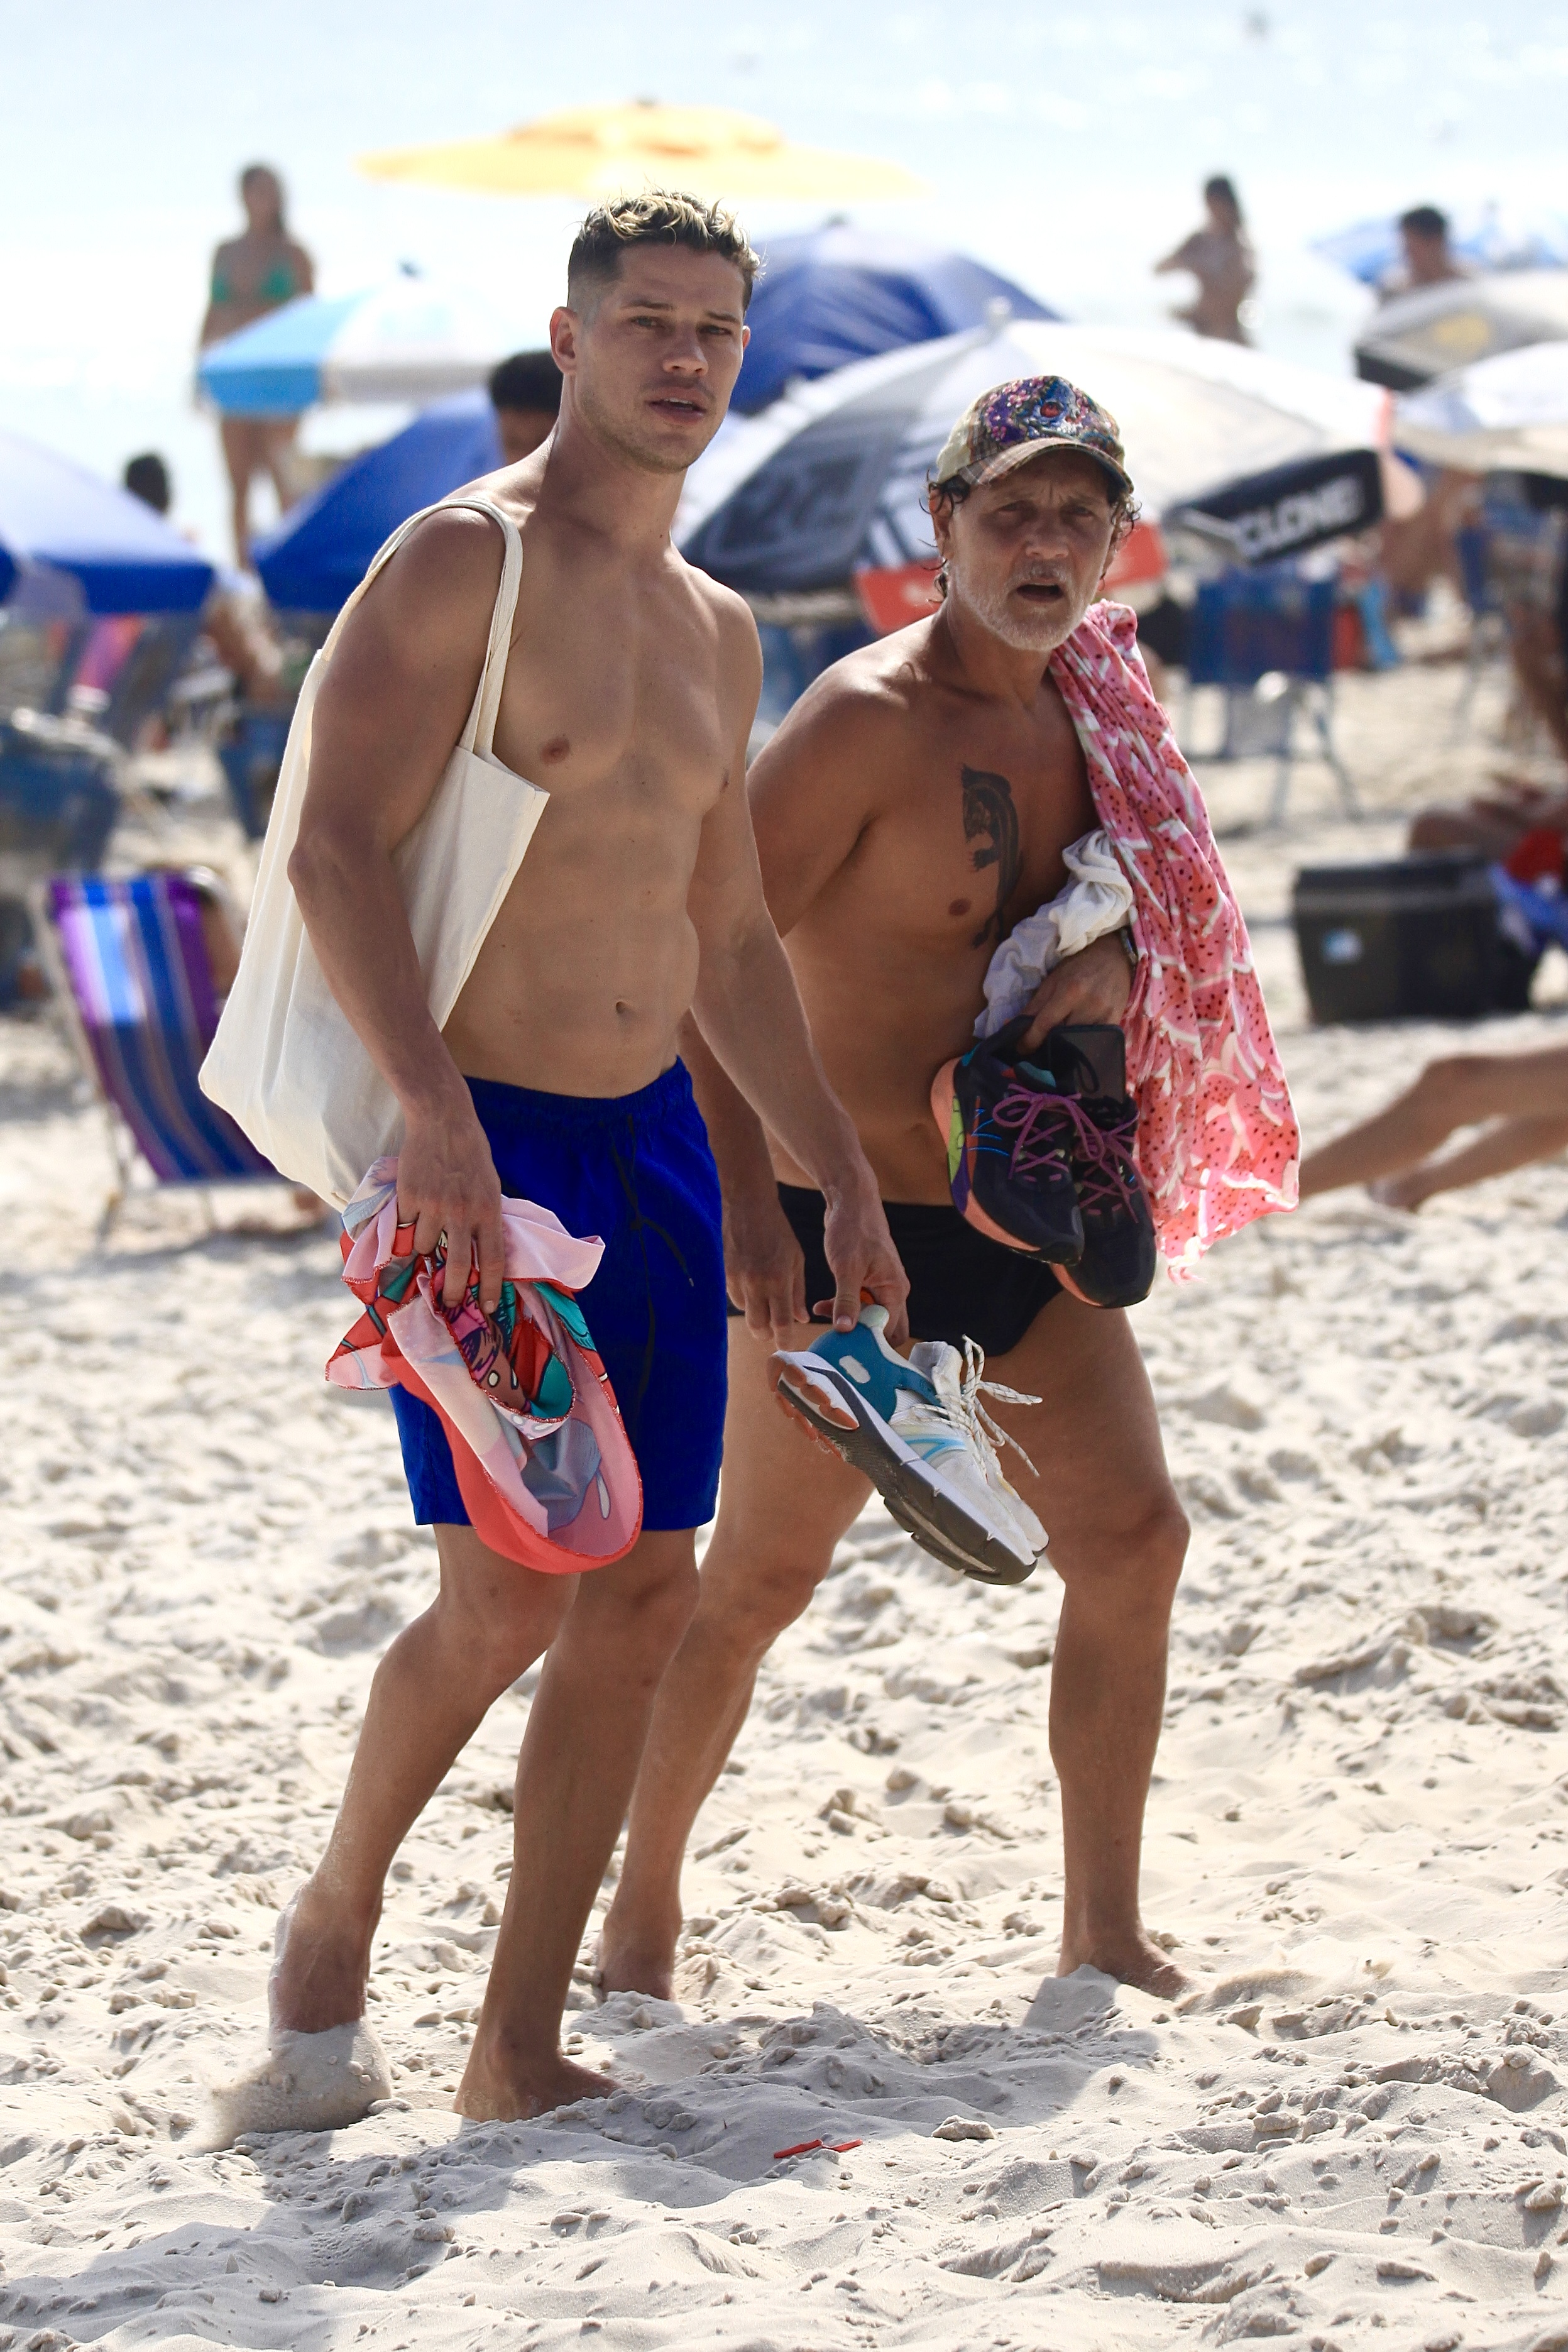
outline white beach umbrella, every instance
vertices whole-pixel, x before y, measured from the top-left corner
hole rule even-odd
[[[977,394],[1015,377],[1061,374],[1082,387],[1118,418],[1131,474],[1146,517],[1167,522],[1196,511],[1225,520],[1249,561],[1297,551],[1374,520],[1381,509],[1378,451],[1386,445],[1391,400],[1380,387],[1299,367],[1246,348],[1164,330],[1113,329],[1030,320],[946,338],[855,364],[787,394],[763,414],[727,427],[690,475],[675,536],[689,558],[743,592],[800,593],[841,585],[858,571],[922,562],[932,547],[925,481],[956,418]]]
[[[1518,470],[1568,478],[1568,338],[1509,352],[1458,371],[1397,403],[1396,433],[1400,445],[1434,462],[1468,471]]]
[[[1514,271],[1444,282],[1405,293],[1380,306],[1361,333],[1355,347],[1358,370],[1367,379],[1402,391],[1415,389],[1449,372],[1519,348],[1568,336],[1568,268]]]

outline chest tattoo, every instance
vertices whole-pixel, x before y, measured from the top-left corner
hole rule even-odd
[[[1019,878],[1021,868],[1018,817],[1008,779],[999,774],[973,769],[966,765],[961,768],[965,841],[976,844],[971,862],[977,874],[993,865],[997,869],[997,890],[994,912],[973,936],[971,944],[977,948],[1003,938],[1004,911]]]

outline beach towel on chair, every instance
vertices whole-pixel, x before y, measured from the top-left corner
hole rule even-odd
[[[1151,688],[1137,647],[1135,617],[1127,606],[1098,603],[1051,658],[1051,670],[1079,733],[1100,823],[1109,834],[1133,887],[1131,926],[1141,958],[1124,1019],[1129,1085],[1138,1105],[1137,1158],[1153,1209],[1161,1255],[1176,1277],[1190,1276],[1208,1246],[1260,1214],[1296,1206],[1299,1130],[1254,967],[1247,929],[1217,849],[1201,794]]]
[[[620,1559],[638,1538],[642,1519],[642,1481],[611,1385],[574,1295],[595,1275],[604,1249],[601,1240],[575,1238],[549,1210],[523,1199],[502,1198],[505,1278],[496,1315],[484,1314],[474,1271],[455,1309],[442,1299],[446,1251],[415,1252],[413,1225],[397,1223],[396,1159],[383,1158],[374,1164],[343,1211],[343,1279],[365,1308],[327,1364],[327,1380],[350,1390],[402,1386],[436,1411],[448,1439],[463,1502],[479,1538],[505,1557],[546,1573],[573,1573]]]

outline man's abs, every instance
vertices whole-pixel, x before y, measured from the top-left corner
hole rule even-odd
[[[557,1094],[620,1097],[652,1083],[675,1058],[674,1038],[695,984],[699,946],[685,907],[701,823],[696,814],[665,806],[653,817],[627,809],[624,793],[610,789],[551,803],[541,819],[532,843],[443,1033],[448,1049],[464,1075]]]

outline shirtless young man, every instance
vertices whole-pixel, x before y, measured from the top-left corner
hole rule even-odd
[[[581,1303],[622,1406],[644,1485],[643,1534],[626,1558],[582,1575],[536,1574],[486,1549],[467,1522],[445,1438],[428,1406],[393,1391],[416,1519],[436,1523],[440,1596],[393,1643],[377,1672],[342,1807],[324,1857],[298,1899],[275,1990],[275,2023],[308,2034],[360,2019],[385,1873],[402,1838],[497,1696],[548,1650],[517,1772],[514,1865],[485,2000],[456,2104],[470,2117],[518,2117],[609,2087],[559,2054],[559,2026],[582,1930],[622,1822],[658,1682],[697,1598],[693,1530],[712,1515],[724,1418],[725,1312],[717,1181],[675,1040],[687,1008],[713,1053],[825,1195],[841,1323],[852,1327],[862,1284],[901,1317],[904,1286],[869,1165],[823,1077],[762,892],[743,778],[760,675],[759,643],[745,604],[679,559],[668,535],[685,468],[715,435],[740,367],[755,257],[729,216],[682,197],[653,194],[598,209],[582,226],[550,333],[565,391],[549,444],[483,487],[521,528],[523,574],[494,747],[498,761],[550,789],[549,808],[444,1032],[433,1024],[391,859],[440,778],[474,698],[501,572],[501,534],[483,514],[439,511],[411,534],[350,618],[317,703],[309,787],[289,875],[327,979],[406,1113],[398,1171],[399,1215],[424,1251],[445,1231],[454,1302],[476,1253],[485,1304],[500,1294],[502,1190],[533,1198],[609,1246]]]
[[[951,1205],[945,1149],[928,1102],[934,1072],[971,1043],[987,967],[999,940],[1064,884],[1063,849],[1097,823],[1081,747],[1048,660],[1084,617],[1120,535],[1130,493],[1113,423],[1069,385],[1019,385],[1018,434],[999,460],[939,477],[931,505],[946,593],[936,615],[845,658],[815,682],[752,765],[750,791],[765,887],[829,1075],[866,1146],[908,1276],[911,1333],[956,1344],[967,1332],[987,1349],[986,1375],[1042,1400],[1037,1408],[993,1407],[1043,1474],[1031,1480],[1009,1449],[1006,1473],[1050,1531],[1050,1559],[1066,1586],[1052,1676],[1050,1736],[1061,1788],[1065,1873],[1062,1973],[1086,1963],[1161,1992],[1182,1981],[1139,1920],[1141,1821],[1162,1717],[1168,1620],[1187,1530],[1166,1470],[1150,1385],[1127,1318],[1065,1295],[1050,1270],[976,1233]],[[661,1689],[632,1805],[626,1859],[600,1951],[604,1987],[668,1993],[681,1919],[680,1873],[688,1832],[747,1716],[758,1665],[781,1630],[802,1612],[870,1491],[866,1479],[821,1450],[770,1396],[769,1349],[808,1346],[801,1306],[824,1297],[820,1200],[784,1139],[773,1138],[697,1045],[693,1067],[725,1190],[727,1280],[746,1320],[732,1322],[725,1482],[718,1526],[704,1559],[698,1611]],[[1057,967],[1034,996],[1030,1045],[1058,1022],[1118,1022],[1129,1000],[1130,958],[1114,934]]]

